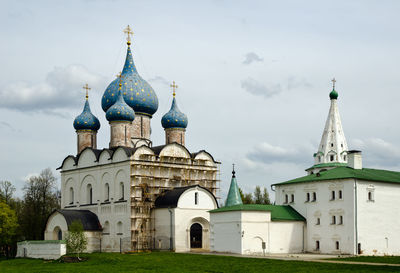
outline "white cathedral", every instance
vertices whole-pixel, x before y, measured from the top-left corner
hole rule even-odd
[[[400,255],[400,244],[398,208],[400,194],[400,172],[363,168],[361,152],[348,149],[337,105],[338,94],[335,89],[329,94],[331,105],[320,145],[314,156],[315,165],[307,169],[307,176],[272,185],[276,198],[275,205],[248,205],[242,204],[234,171],[225,207],[219,207],[217,194],[219,186],[219,163],[207,151],[190,152],[185,146],[185,132],[188,122],[187,116],[179,110],[175,96],[175,82],[171,110],[163,116],[161,123],[165,131],[165,145],[152,146],[150,121],[158,106],[158,99],[152,87],[138,74],[131,51],[130,30],[129,25],[126,31],[128,38],[127,54],[122,73],[106,89],[102,98],[102,107],[109,122],[111,135],[108,148],[98,149],[96,143],[97,133],[100,127],[99,120],[91,113],[87,94],[83,111],[74,121],[77,137],[77,154],[66,157],[61,165],[61,209],[55,211],[49,216],[44,235],[47,242],[57,242],[65,238],[70,224],[76,220],[81,221],[89,243],[86,251],[136,251],[150,249],[167,249],[178,252],[187,251],[197,248],[204,251],[223,252],[256,255],[268,253],[299,253],[304,252],[336,254]],[[17,249],[20,257],[23,246],[27,252],[28,242]]]

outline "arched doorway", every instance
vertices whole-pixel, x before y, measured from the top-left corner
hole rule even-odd
[[[198,223],[194,223],[190,228],[190,248],[202,248],[202,226]]]
[[[60,226],[59,228],[58,226],[54,228],[53,233],[53,240],[62,240],[62,229],[61,231]]]

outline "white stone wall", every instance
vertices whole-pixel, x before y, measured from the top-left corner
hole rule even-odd
[[[265,253],[301,253],[303,250],[303,236],[304,222],[298,221],[271,221],[271,215],[269,211],[227,211],[225,212],[211,213],[211,251],[236,253],[250,255],[262,255]],[[262,247],[264,241],[265,249]]]
[[[290,205],[306,218],[307,224],[307,233],[305,243],[306,251],[311,252],[335,254],[343,253],[344,254],[355,254],[355,235],[354,208],[355,204],[354,195],[354,180],[349,179],[345,180],[337,180],[318,182],[302,183],[276,186],[276,205],[285,205],[285,195],[288,194],[288,205]],[[320,241],[320,249],[316,250],[316,241]],[[331,200],[332,191],[335,191],[335,200]],[[336,224],[332,224],[332,218],[334,215],[336,219]],[[340,216],[343,216],[343,223],[339,224]],[[307,202],[307,193],[310,193],[310,201]],[[342,199],[339,199],[339,191],[342,191]],[[313,202],[313,193],[316,193],[316,200]],[[294,203],[291,202],[291,195],[294,194]],[[339,249],[336,249],[336,242],[339,242]],[[320,224],[317,224],[318,218],[320,219]]]
[[[80,156],[78,166],[67,171],[63,171],[61,177],[61,189],[62,193],[61,198],[62,208],[67,209],[78,209],[89,210],[97,215],[103,228],[107,225],[108,229],[101,237],[102,251],[119,251],[122,242],[122,250],[126,251],[130,250],[131,233],[131,222],[130,218],[131,214],[130,199],[130,163],[125,153],[122,149],[118,149],[113,156],[113,161],[109,160],[110,156],[108,153],[104,153],[97,162],[92,151],[88,150],[84,151]],[[89,183],[92,187],[92,199],[93,205],[88,205],[87,192]],[[71,205],[70,190],[71,186],[74,190],[74,201]],[[121,181],[123,184],[123,189],[124,199],[120,200],[122,196]],[[100,239],[93,238],[93,245],[96,245],[95,240],[100,243]],[[120,225],[123,229],[118,229]],[[107,191],[108,193],[108,202],[107,199]],[[106,186],[108,184],[108,192]]]
[[[305,251],[306,237],[306,226],[304,222],[300,221],[272,221],[269,226],[269,231],[268,235],[270,244],[267,244],[267,253],[300,253]]]
[[[241,235],[242,231],[241,222],[241,211],[227,211],[229,212],[211,213],[210,216],[211,236],[210,243],[210,251],[221,252],[235,253],[242,254],[242,242]]]
[[[50,259],[57,259],[66,254],[66,243],[59,241],[24,241],[17,244],[17,252],[16,257],[21,257],[36,258],[49,260]]]
[[[399,230],[400,224],[399,211],[400,185],[393,183],[381,183],[369,181],[361,181],[357,180],[357,215],[358,237],[358,241],[361,245],[361,250],[363,255],[400,255],[400,237]],[[368,192],[372,192],[372,200],[368,200]]]

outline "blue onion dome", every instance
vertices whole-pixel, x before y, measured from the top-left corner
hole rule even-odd
[[[126,58],[122,74],[122,92],[125,102],[134,110],[136,114],[144,114],[151,117],[158,109],[158,99],[156,94],[153,89],[138,73],[134,63],[130,47],[130,43],[128,41],[128,46]],[[115,103],[119,84],[119,79],[116,79],[111,82],[105,91],[102,98],[102,107],[105,112]]]
[[[169,111],[162,118],[161,123],[164,129],[175,128],[186,128],[188,124],[188,120],[186,114],[182,113],[179,109],[174,96],[173,99],[171,107]]]
[[[88,101],[87,98],[82,113],[75,118],[73,125],[76,131],[77,130],[89,130],[98,131],[100,127],[100,123],[96,116],[93,115],[90,109],[90,106]]]
[[[112,121],[133,121],[135,117],[135,114],[132,108],[129,106],[127,104],[123,98],[121,91],[121,87],[117,90],[116,95],[116,101],[111,107],[110,106],[106,112],[106,119],[111,122]]]
[[[331,100],[333,99],[337,99],[338,98],[338,94],[336,90],[334,89],[330,92],[329,96]]]

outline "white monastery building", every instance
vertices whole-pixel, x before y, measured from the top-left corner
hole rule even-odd
[[[18,244],[18,256],[43,257],[51,258],[65,254],[65,248],[56,244],[65,238],[72,221],[80,221],[88,240],[87,251],[136,251],[150,249],[162,249],[176,251],[189,251],[195,248],[207,251],[260,255],[270,253],[298,253],[305,252],[334,254],[400,255],[400,244],[398,206],[400,195],[400,172],[363,168],[361,152],[348,149],[337,105],[338,94],[333,79],[333,91],[329,94],[331,104],[321,142],[314,156],[314,165],[306,170],[307,176],[272,185],[276,198],[275,205],[247,205],[242,203],[234,170],[225,206],[220,208],[218,204],[219,163],[207,151],[191,152],[185,146],[185,133],[188,122],[187,116],[179,110],[175,96],[176,82],[171,85],[173,92],[171,109],[162,118],[161,123],[165,131],[165,144],[154,147],[151,138],[151,118],[158,108],[158,98],[151,86],[138,74],[130,47],[132,30],[128,26],[125,31],[128,36],[126,61],[121,74],[106,88],[101,103],[110,127],[110,138],[109,147],[98,150],[96,138],[101,122],[91,113],[86,86],[86,99],[83,111],[73,122],[77,135],[77,154],[66,157],[59,168],[61,172],[61,209],[55,211],[49,216],[44,234],[46,242],[23,242]],[[57,256],[48,253],[57,250]]]

